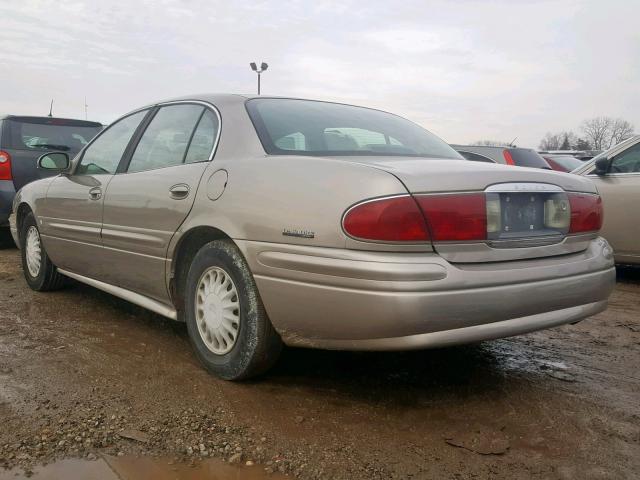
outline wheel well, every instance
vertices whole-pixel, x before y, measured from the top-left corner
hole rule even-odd
[[[21,203],[18,207],[16,213],[16,227],[18,238],[22,229],[22,225],[24,220],[28,214],[33,211],[27,203]]]
[[[195,256],[202,246],[212,241],[222,239],[230,239],[229,236],[220,230],[213,227],[202,226],[194,228],[183,235],[176,248],[171,266],[172,270],[172,274],[169,287],[179,318],[181,317],[181,313],[184,309],[184,292],[187,274],[192,261]]]

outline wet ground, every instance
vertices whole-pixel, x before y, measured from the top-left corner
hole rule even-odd
[[[76,285],[55,293],[36,293],[29,290],[22,277],[17,249],[0,250],[0,472],[0,480],[35,474],[34,478],[73,478],[68,471],[83,472],[80,478],[112,478],[114,460],[129,466],[115,472],[121,478],[144,478],[151,470],[156,478],[249,478],[273,477],[280,472],[305,478],[490,478],[599,479],[640,477],[640,269],[622,269],[608,311],[575,325],[472,346],[411,353],[360,353],[287,350],[274,370],[262,379],[246,383],[228,383],[209,376],[192,356],[185,328],[90,287]]]

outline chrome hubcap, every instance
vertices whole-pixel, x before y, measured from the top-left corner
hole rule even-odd
[[[202,275],[198,283],[195,302],[196,310],[196,321],[200,336],[209,350],[216,354],[221,355],[228,353],[236,343],[240,326],[240,306],[236,287],[230,276],[222,269],[218,267],[210,267]]]
[[[31,226],[28,230],[26,239],[25,252],[26,261],[29,273],[34,278],[38,276],[41,266],[41,257],[42,255],[40,238],[38,230],[35,226]]]

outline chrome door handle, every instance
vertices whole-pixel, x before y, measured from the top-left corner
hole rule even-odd
[[[95,187],[89,190],[89,196],[91,200],[97,200],[101,198],[102,194],[101,188],[99,187]]]
[[[190,190],[189,186],[186,184],[177,184],[172,186],[169,190],[171,198],[178,199],[182,199],[186,198],[189,194]]]

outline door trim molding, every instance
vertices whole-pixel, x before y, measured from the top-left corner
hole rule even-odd
[[[173,320],[177,320],[177,313],[175,309],[155,300],[145,296],[120,287],[87,277],[65,270],[57,268],[59,273],[66,276],[111,294]]]

